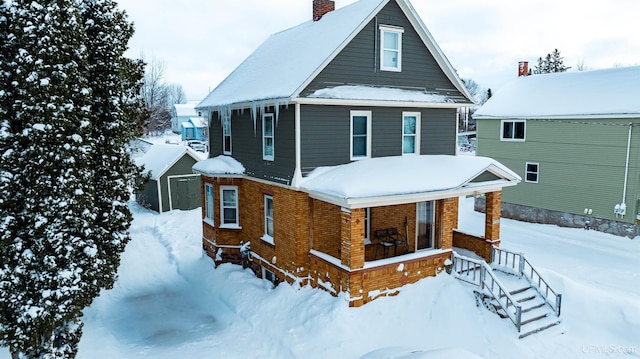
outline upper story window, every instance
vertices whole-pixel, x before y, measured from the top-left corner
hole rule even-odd
[[[539,163],[526,162],[525,178],[525,182],[536,183],[538,183],[539,171]]]
[[[231,117],[227,115],[226,115],[222,117],[223,145],[223,154],[227,155],[231,155],[232,153],[232,148],[231,125]]]
[[[355,160],[371,157],[371,111],[350,111],[351,123],[351,135],[350,148],[351,150],[350,159]]]
[[[263,159],[265,160],[274,161],[274,114],[265,114],[262,116],[263,130]]]
[[[205,216],[204,220],[214,226],[214,193],[213,186],[206,182],[204,186],[205,190]]]
[[[526,125],[526,121],[522,120],[501,120],[501,141],[525,141]]]
[[[403,127],[402,134],[403,132],[402,143],[402,155],[419,155],[420,133],[420,112],[403,112]]]
[[[402,56],[402,35],[404,31],[402,28],[390,26],[380,26],[380,69],[384,71],[393,71],[400,72],[401,70]]]
[[[238,208],[238,190],[237,186],[220,186],[221,194],[221,199],[220,203],[221,207],[221,223],[220,227],[235,228],[239,227]]]

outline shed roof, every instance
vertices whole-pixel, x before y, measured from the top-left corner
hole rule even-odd
[[[318,21],[307,21],[297,26],[272,35],[246,59],[201,102],[196,107],[200,109],[209,109],[237,104],[255,103],[256,101],[281,100],[287,101],[298,96],[304,88],[360,31],[389,1],[396,1],[404,11],[443,70],[458,89],[469,98],[468,92],[450,64],[413,8],[407,0],[361,0],[326,14]]]
[[[477,119],[504,118],[527,119],[592,118],[640,118],[640,66],[588,71],[579,71],[534,75],[516,78],[501,88],[479,109],[472,116]]]
[[[180,145],[158,144],[154,144],[141,156],[135,159],[137,165],[145,167],[145,173],[151,173],[151,180],[156,180],[159,178],[184,156],[191,156],[196,162],[202,159],[195,151],[186,146]]]

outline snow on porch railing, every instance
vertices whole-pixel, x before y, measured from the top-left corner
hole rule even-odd
[[[545,301],[555,312],[557,316],[560,316],[562,295],[553,290],[526,258],[524,254],[511,251],[494,246],[492,246],[491,261],[491,265],[494,269],[502,271],[506,273],[514,274],[520,277],[524,276],[538,293],[543,297]]]
[[[478,287],[486,294],[498,303],[506,314],[517,328],[520,333],[522,310],[521,305],[515,300],[504,286],[498,279],[489,265],[483,260],[478,260],[459,255],[453,252],[453,271],[458,279],[474,285]]]

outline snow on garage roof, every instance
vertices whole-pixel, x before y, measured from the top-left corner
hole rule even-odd
[[[151,172],[151,180],[156,180],[160,177],[179,160],[181,159],[184,154],[187,154],[195,160],[200,161],[201,157],[188,147],[182,145],[154,144],[141,156],[135,159],[136,164],[145,168],[145,173]]]

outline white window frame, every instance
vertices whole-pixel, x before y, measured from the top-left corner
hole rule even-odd
[[[526,139],[526,120],[501,120],[500,127],[500,141],[515,142],[524,142]],[[523,138],[515,138],[515,129],[516,123],[523,123],[524,128],[523,129]],[[511,137],[505,137],[504,128],[505,123],[512,123],[513,127],[513,133]]]
[[[539,181],[540,171],[540,167],[539,163],[535,162],[526,162],[525,167],[525,182],[532,183],[538,183]],[[530,174],[535,174],[535,181],[531,180],[529,180],[528,175]],[[535,165],[536,167],[536,171],[529,171],[529,166],[531,165]]]
[[[220,223],[219,228],[240,228],[239,223],[239,205],[238,186],[220,186]],[[225,191],[235,191],[235,205],[231,206],[225,205],[224,196]],[[225,209],[232,208],[236,210],[235,222],[227,222],[225,219]]]
[[[386,25],[382,25],[379,27],[380,31],[380,70],[384,71],[401,72],[402,68],[402,35],[404,32],[403,28]],[[398,49],[391,48],[387,48],[385,42],[385,33],[392,33],[397,35],[398,39]],[[385,51],[393,51],[397,53],[397,66],[386,66],[384,62],[384,58]]]
[[[264,233],[261,239],[266,242],[270,244],[274,245],[274,238],[273,233],[268,233],[268,224],[270,220],[272,224],[272,229],[274,224],[273,211],[273,196],[265,194],[263,204],[264,202],[264,208],[263,212],[264,216]],[[268,206],[267,204],[271,200],[271,204],[272,212],[270,217],[267,210]]]
[[[215,225],[214,216],[215,216],[214,205],[215,198],[213,185],[208,183],[204,183],[205,195],[205,215],[203,221],[213,226]]]
[[[262,138],[263,160],[273,161],[275,156],[275,119],[273,113],[266,113],[268,114],[263,114],[262,119]],[[266,126],[266,118],[271,118],[271,135],[269,136],[267,135]],[[271,153],[269,156],[266,152],[266,143],[269,138],[271,139]]]
[[[350,113],[350,160],[359,160],[371,157],[371,140],[372,136],[371,132],[372,126],[372,111],[361,111],[351,110]],[[367,118],[366,131],[366,154],[362,156],[354,156],[353,152],[354,150],[353,144],[354,134],[354,129],[353,125],[354,117],[361,117],[364,116]]]
[[[420,155],[420,135],[421,113],[419,112],[402,112],[402,146],[401,150],[403,155]],[[405,134],[405,117],[415,117],[416,119],[415,134]],[[414,137],[414,152],[410,153],[404,153],[404,143],[405,137]]]
[[[226,115],[225,114],[222,118],[222,146],[223,154],[226,155],[232,155],[232,136],[231,121],[231,117]],[[226,144],[227,144],[226,140],[228,136],[229,147],[227,151]],[[228,127],[227,125],[228,122]]]

